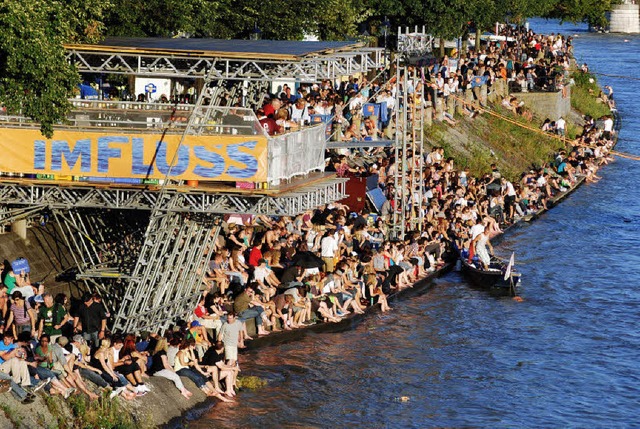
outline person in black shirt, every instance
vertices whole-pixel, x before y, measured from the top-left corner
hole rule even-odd
[[[154,349],[152,350],[152,363],[150,368],[148,369],[147,373],[152,376],[162,377],[171,380],[180,391],[183,396],[188,399],[192,396],[192,392],[186,389],[180,377],[169,363],[167,355],[168,344],[166,339],[162,337],[157,337]]]
[[[219,340],[215,345],[209,347],[203,356],[200,365],[207,367],[211,375],[216,389],[220,391],[220,386],[219,382],[224,380],[225,382],[226,391],[224,392],[227,396],[232,397],[236,395],[234,388],[238,370],[237,366],[229,366],[225,364],[224,344]]]
[[[107,316],[104,307],[100,304],[96,302],[91,294],[85,294],[83,297],[83,303],[78,310],[76,317],[74,317],[74,333],[82,332],[83,337],[88,344],[95,348],[99,347],[99,341],[103,339],[106,327]]]

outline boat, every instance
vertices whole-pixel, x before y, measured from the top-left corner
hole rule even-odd
[[[460,257],[460,267],[463,274],[477,287],[488,290],[500,294],[515,296],[517,293],[521,279],[521,274],[517,272],[513,271],[513,261],[514,257],[513,254],[510,261],[506,261],[497,257],[492,255],[490,264],[488,269],[481,268],[479,261],[475,263],[475,259],[470,263],[464,252]]]

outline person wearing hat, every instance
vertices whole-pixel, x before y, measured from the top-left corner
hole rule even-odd
[[[82,335],[89,345],[98,348],[100,340],[104,338],[106,327],[107,317],[103,306],[95,301],[91,294],[87,293],[83,297],[83,303],[79,308],[73,323],[74,333],[78,333],[82,332]]]
[[[198,320],[192,321],[188,330],[186,334],[186,339],[194,339],[196,349],[198,353],[198,356],[202,356],[207,348],[211,345],[207,338],[207,334],[205,328]]]

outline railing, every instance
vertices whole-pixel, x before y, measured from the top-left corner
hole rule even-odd
[[[58,125],[67,129],[88,130],[106,130],[111,131],[115,128],[141,133],[149,132],[156,133],[168,126],[168,132],[175,134],[183,133],[188,122],[189,116],[193,113],[194,105],[188,104],[179,104],[115,101],[71,99],[72,109],[65,123]],[[264,135],[263,129],[254,113],[251,109],[215,106],[204,106],[197,112],[198,118],[196,123],[190,133],[197,135],[216,135],[220,134],[239,135]],[[15,115],[4,115],[0,114],[0,125],[12,127],[38,127],[36,122],[23,116]]]
[[[327,127],[323,124],[319,124],[296,132],[270,137],[268,145],[268,181],[275,185],[280,179],[289,179],[295,176],[306,174],[315,170],[324,171],[324,157],[326,145],[325,131]]]
[[[102,131],[108,133],[123,133],[159,135],[165,130],[173,135],[184,133],[190,116],[195,114],[195,124],[189,131],[189,135],[204,136],[251,136],[267,140],[267,180],[272,185],[277,185],[280,181],[307,174],[313,171],[324,171],[324,154],[326,146],[326,123],[314,124],[296,131],[268,137],[252,109],[212,106],[206,106],[194,111],[194,105],[184,104],[174,105],[163,103],[144,103],[120,101],[86,100],[72,99],[73,109],[64,125],[57,125],[57,129],[91,132]],[[40,128],[38,123],[23,116],[11,115],[3,115],[0,111],[0,127],[15,128]]]

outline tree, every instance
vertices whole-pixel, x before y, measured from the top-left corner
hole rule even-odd
[[[560,1],[556,3],[548,10],[542,16],[554,18],[559,18],[564,21],[577,22],[584,21],[595,27],[606,26],[607,24],[606,12],[610,11],[614,4],[621,3],[617,0],[569,0],[565,1]]]
[[[77,70],[66,61],[63,43],[68,42],[96,41],[101,29],[100,16],[109,3],[105,1],[94,4],[90,1],[71,0],[67,2],[40,0],[5,0],[0,3],[0,27],[2,31],[0,38],[0,100],[10,113],[20,113],[33,119],[41,124],[41,131],[47,138],[53,135],[53,125],[64,121],[71,107],[68,101],[80,79]]]

